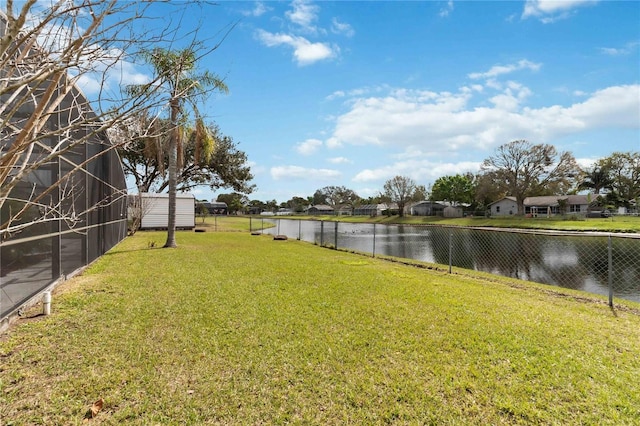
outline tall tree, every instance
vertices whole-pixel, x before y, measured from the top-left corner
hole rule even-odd
[[[461,175],[460,173],[456,175],[440,177],[434,183],[432,188],[431,199],[447,201],[455,205],[462,203],[472,203],[474,195],[474,179],[472,174]]]
[[[416,185],[416,188],[414,192],[414,200],[412,201],[424,201],[428,199],[429,199],[429,194],[430,194],[426,187],[423,185]]]
[[[239,211],[244,211],[245,207],[249,205],[250,201],[246,195],[238,193],[230,193],[228,194],[222,194],[218,195],[216,201],[226,203],[228,208],[229,213],[235,214]]]
[[[600,166],[596,164],[582,176],[582,179],[578,186],[578,190],[593,190],[595,195],[599,195],[602,190],[608,189],[612,189],[613,180],[611,179],[610,170],[606,167]]]
[[[404,176],[397,176],[387,181],[384,185],[384,190],[383,195],[389,198],[390,200],[398,205],[398,213],[400,217],[404,217],[404,208],[408,202],[415,200],[417,185],[411,178]]]
[[[295,196],[286,202],[285,202],[283,207],[291,209],[294,213],[299,213],[303,212],[308,205],[308,200],[304,198],[296,196]]]
[[[178,50],[168,50],[158,47],[144,53],[145,59],[153,68],[158,84],[162,89],[165,97],[169,112],[168,145],[168,186],[169,202],[167,239],[164,247],[176,247],[175,232],[176,208],[176,198],[178,182],[178,160],[183,148],[185,124],[192,118],[195,123],[195,128],[206,129],[202,124],[202,119],[197,106],[204,96],[214,89],[225,93],[229,90],[222,79],[208,71],[199,72],[197,67],[200,57],[198,53],[201,50],[196,42],[188,47]],[[130,87],[133,93],[146,92],[155,86],[147,84]],[[203,142],[210,137],[204,131],[199,136]]]
[[[341,206],[349,206],[351,209],[356,204],[360,197],[352,190],[342,186],[328,186],[318,190],[314,194],[314,204],[326,204],[331,206],[334,208]]]
[[[206,155],[202,151],[202,146],[198,144],[197,132],[192,128],[186,130],[186,138],[182,151],[182,159],[177,178],[177,191],[182,192],[188,191],[198,186],[207,186],[214,191],[221,188],[230,188],[237,192],[248,194],[252,192],[255,186],[249,183],[253,179],[245,152],[239,150],[231,137],[222,134],[218,126],[211,125],[208,129],[213,141],[213,151]],[[131,143],[119,150],[126,174],[134,178],[139,193],[146,192],[164,192],[168,186],[168,178],[165,172],[168,168],[168,152],[163,146],[168,139],[163,137],[151,138],[147,135],[139,138],[136,134],[136,127],[126,136],[132,139]]]
[[[616,193],[620,203],[628,206],[631,201],[636,201],[640,196],[640,152],[614,152],[613,154],[599,161],[599,166],[608,170],[610,174],[612,191]]]
[[[525,140],[516,140],[498,147],[495,154],[484,161],[480,169],[485,173],[490,173],[494,176],[496,185],[504,189],[507,194],[516,197],[519,215],[524,214],[524,199],[529,196],[533,196],[551,192],[562,195],[571,188],[578,177],[580,170],[572,154],[566,152],[558,153],[553,145],[543,144],[534,145]]]
[[[502,188],[494,183],[498,180],[494,171],[486,171],[483,173],[479,173],[475,175],[474,196],[474,201],[476,205],[476,209],[486,210],[491,203],[497,201],[507,195],[505,188]]]

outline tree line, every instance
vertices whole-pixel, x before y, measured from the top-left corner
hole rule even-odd
[[[616,152],[595,162],[592,166],[583,171],[570,152],[558,152],[554,146],[549,144],[534,144],[525,140],[516,140],[498,147],[493,154],[483,161],[479,172],[443,176],[439,178],[428,188],[415,182],[412,178],[405,176],[396,176],[388,180],[377,195],[365,198],[359,196],[352,190],[344,186],[329,186],[316,190],[313,195],[302,197],[296,196],[284,202],[252,200],[240,193],[221,194],[217,201],[226,202],[231,212],[253,213],[263,211],[273,212],[285,208],[299,214],[312,205],[324,204],[336,208],[354,209],[359,206],[369,204],[392,203],[397,205],[397,214],[403,215],[404,209],[409,203],[426,200],[447,202],[454,206],[462,206],[468,211],[483,214],[490,204],[507,196],[516,197],[519,215],[524,214],[524,199],[531,196],[568,195],[586,191],[593,194],[593,204],[602,208],[635,207],[640,197],[640,152]]]

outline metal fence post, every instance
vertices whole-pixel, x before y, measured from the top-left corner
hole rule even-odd
[[[282,219],[277,219],[277,234],[280,235],[280,220]]]
[[[613,271],[612,248],[612,239],[610,234],[608,237],[608,271],[609,301],[609,306],[613,308]]]
[[[338,247],[338,221],[335,222],[334,233],[334,242],[335,248],[337,251]]]
[[[376,253],[376,225],[374,222],[373,227],[373,242],[372,257],[375,257]]]
[[[325,244],[323,242],[324,230],[324,221],[321,220],[320,223],[320,234],[321,232],[320,239],[320,245],[321,247]]]
[[[301,240],[301,224],[302,220],[298,220],[298,236],[297,240]]]
[[[450,275],[452,272],[452,262],[453,242],[453,234],[452,230],[450,230],[449,235],[449,269],[448,271]]]

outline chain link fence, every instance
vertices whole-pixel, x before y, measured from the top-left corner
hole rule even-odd
[[[327,247],[350,250],[376,255],[383,255],[417,260],[456,267],[486,272],[493,274],[584,291],[609,297],[610,306],[614,297],[640,302],[640,239],[637,235],[578,232],[559,232],[451,227],[431,225],[391,225],[361,224],[327,221],[304,221],[274,218],[254,220],[250,228],[266,233],[283,235]]]

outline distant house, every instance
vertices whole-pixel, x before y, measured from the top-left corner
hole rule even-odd
[[[197,203],[207,209],[208,214],[217,215],[228,215],[228,207],[226,203],[222,202],[203,202],[201,203]]]
[[[489,211],[491,216],[505,216],[516,215],[518,211],[516,197],[508,196],[490,204],[489,205]]]
[[[586,215],[590,205],[595,198],[591,195],[563,195],[559,196],[544,196],[528,197],[523,200],[524,210],[524,214],[533,217],[542,216],[540,215],[551,216],[561,214],[575,214]],[[489,206],[491,216],[507,216],[517,214],[517,207],[516,198],[509,196],[490,204]]]
[[[366,204],[355,207],[353,211],[353,215],[357,215],[376,216],[382,215],[384,210],[388,209],[387,205],[383,203],[376,204]]]
[[[307,215],[330,215],[334,214],[334,210],[331,206],[325,205],[314,205],[309,207],[306,211]]]
[[[253,215],[258,215],[262,213],[263,212],[263,208],[259,206],[250,206],[248,210],[248,214]]]
[[[352,215],[353,209],[354,208],[350,205],[341,205],[334,210],[337,215],[342,216],[348,216]]]
[[[524,199],[525,214],[534,217],[541,215],[551,216],[559,214],[577,214],[586,215],[592,200],[596,200],[594,196],[588,195],[564,195],[562,196],[548,196],[528,197]]]
[[[277,216],[288,216],[293,214],[293,210],[288,208],[279,208],[277,212],[276,213]]]
[[[435,201],[424,201],[413,204],[410,208],[410,214],[416,216],[443,216],[446,205],[443,203]]]

